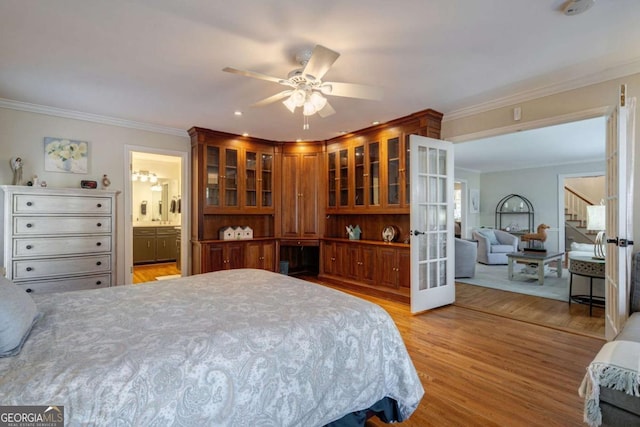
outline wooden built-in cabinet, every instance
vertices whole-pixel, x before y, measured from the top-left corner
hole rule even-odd
[[[439,138],[441,117],[440,113],[429,110],[352,134],[327,141],[327,155],[326,172],[327,200],[326,213],[343,214],[364,213],[368,214],[391,213],[409,213],[410,195],[410,158],[409,135],[414,134]]]
[[[275,271],[275,249],[276,245],[274,240],[267,241],[249,241],[245,243],[245,261],[244,266],[248,268],[265,269],[263,270]]]
[[[319,259],[315,268],[320,277],[342,285],[405,301],[409,301],[410,256],[409,252],[410,164],[409,135],[415,134],[439,139],[442,114],[432,110],[425,110],[405,117],[325,141],[295,143],[270,141],[196,128],[189,130],[192,143],[192,270],[194,274],[228,268],[250,267],[274,270],[280,261],[287,261],[299,271],[313,271],[311,258]],[[224,226],[250,226],[254,231],[254,240],[228,242],[219,240],[218,231]],[[382,229],[388,225],[395,225],[400,233],[396,243],[382,243]],[[346,240],[345,229],[350,225],[360,225],[363,240]]]
[[[324,238],[321,242],[321,267],[319,277],[345,286],[349,288],[362,290],[380,296],[385,296],[405,302],[409,300],[410,276],[410,246],[407,244],[372,241]]]
[[[282,159],[280,228],[277,234],[282,239],[281,244],[303,246],[309,244],[308,240],[314,240],[316,247],[323,231],[324,189],[322,177],[324,176],[322,168],[324,156],[323,146],[318,144],[289,144],[283,146]]]

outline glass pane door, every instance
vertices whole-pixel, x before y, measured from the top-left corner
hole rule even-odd
[[[327,185],[328,191],[328,207],[336,207],[336,182],[337,178],[336,163],[336,157],[337,157],[335,152],[330,152],[328,155],[328,181]]]
[[[345,206],[345,207],[349,205],[348,195],[349,191],[348,190],[348,150],[344,149],[339,151],[339,195],[339,202],[341,207]]]
[[[225,156],[225,206],[230,207],[238,207],[238,187],[237,189],[238,178],[237,174],[238,170],[238,151],[233,149],[225,149]]]
[[[387,155],[388,177],[388,198],[387,203],[390,205],[396,205],[400,203],[400,145],[400,141],[397,137],[387,141]]]
[[[369,196],[369,205],[378,206],[380,205],[380,156],[379,143],[375,142],[369,144],[368,148],[369,150],[369,189],[370,193]]]
[[[246,177],[245,182],[245,206],[253,207],[257,207],[257,153],[247,151],[245,157],[245,173]]]
[[[365,170],[364,145],[355,147],[354,152],[354,169],[355,185],[354,206],[363,206],[365,203]]]
[[[207,179],[205,193],[205,198],[207,206],[220,206],[220,147],[207,146],[206,152],[207,158],[206,162],[207,174]]]
[[[261,154],[261,184],[262,198],[261,202],[263,207],[272,207],[273,205],[272,193],[273,183],[273,155],[269,154]]]
[[[453,152],[451,143],[418,136],[410,135],[412,171],[411,178],[412,183],[411,212],[411,300],[412,312],[421,311],[451,303],[455,300],[454,269],[453,209]]]

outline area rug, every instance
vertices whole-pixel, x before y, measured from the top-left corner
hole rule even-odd
[[[517,274],[515,280],[509,280],[507,276],[507,265],[486,265],[478,263],[476,266],[475,276],[472,278],[459,278],[454,280],[458,282],[506,291],[519,293],[542,297],[568,302],[569,288],[569,275],[568,270],[563,269],[562,277],[558,278],[554,269],[545,274],[544,284],[541,286],[538,284],[537,279],[530,276],[520,276],[521,269],[526,266],[520,264],[514,265],[514,272]]]
[[[165,280],[177,278],[181,277],[181,275],[179,274],[175,274],[173,275],[158,276],[154,279],[157,280]]]

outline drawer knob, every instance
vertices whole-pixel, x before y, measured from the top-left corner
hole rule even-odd
[[[33,203],[29,201],[29,202],[26,203],[26,205],[30,207],[31,205],[32,207]]]
[[[26,291],[28,293],[32,293],[32,289],[31,288],[27,288]]]
[[[28,250],[32,249],[32,245],[27,245],[26,248]]]
[[[97,227],[101,227],[103,225],[101,223],[97,223]]]
[[[30,272],[31,271],[34,269],[31,267],[26,267],[26,271]]]
[[[96,283],[97,286],[101,285],[102,283],[99,279]]]
[[[28,228],[32,228],[33,224],[29,223],[27,223],[26,226]]]
[[[97,205],[98,208],[101,208],[102,206],[101,202],[100,204],[99,202]]]
[[[99,266],[103,263],[101,261],[97,261],[96,264],[97,265]]]
[[[97,242],[96,245],[96,246],[100,246],[103,244],[101,242]]]

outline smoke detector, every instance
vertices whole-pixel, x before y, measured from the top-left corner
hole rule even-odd
[[[580,14],[588,10],[595,4],[595,0],[569,0],[565,5],[563,9],[563,13],[568,16],[572,16]]]

